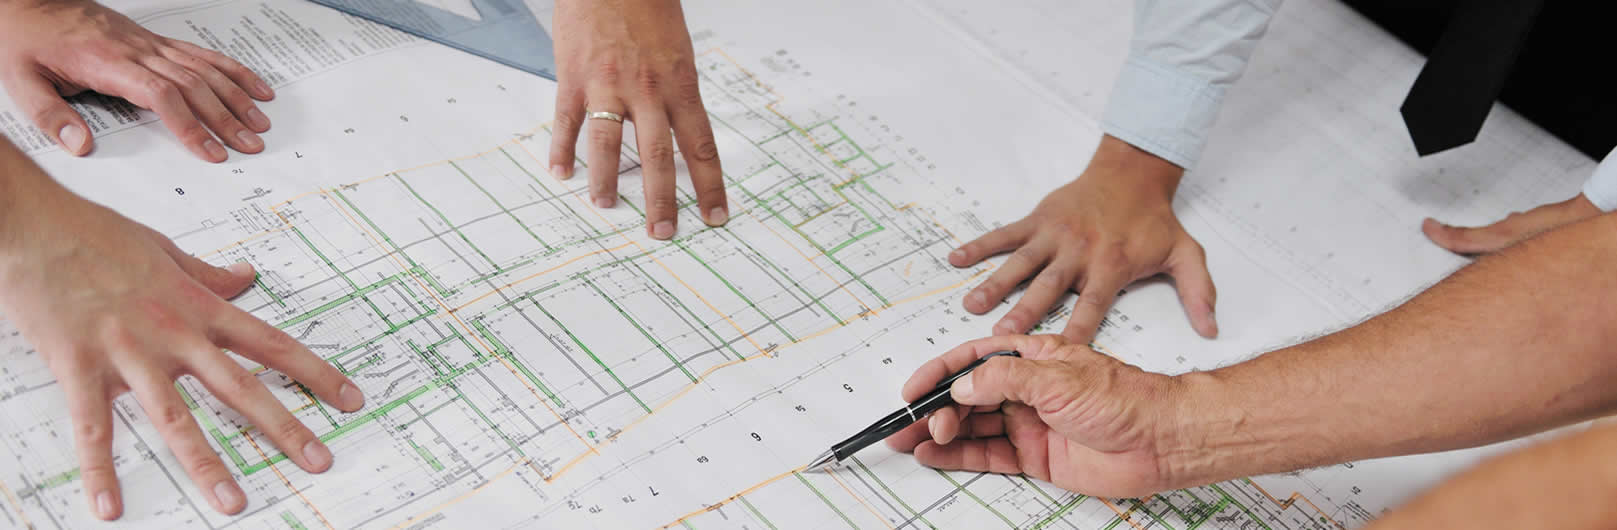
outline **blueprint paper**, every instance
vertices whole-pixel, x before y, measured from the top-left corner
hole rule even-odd
[[[898,387],[917,365],[961,341],[986,335],[997,315],[971,316],[958,301],[993,265],[957,270],[943,260],[953,246],[1022,215],[1049,189],[1079,173],[1100,136],[1095,117],[1126,43],[1127,8],[1085,6],[1069,19],[971,3],[687,3],[703,91],[719,139],[733,215],[727,227],[707,230],[686,203],[674,243],[644,236],[637,155],[626,146],[619,208],[591,207],[583,178],[560,182],[545,175],[554,84],[304,2],[239,0],[151,10],[139,20],[155,30],[229,52],[271,80],[278,90],[266,152],[213,166],[191,159],[147,113],[101,100],[82,104],[99,133],[95,156],[77,160],[56,151],[14,111],[0,109],[0,128],[69,186],[175,238],[180,246],[213,262],[252,261],[263,276],[236,304],[291,333],[356,379],[369,398],[366,408],[348,415],[314,402],[283,376],[267,370],[260,379],[333,448],[337,464],[321,476],[303,473],[190,377],[180,381],[198,419],[250,497],[247,512],[231,518],[209,509],[130,397],[116,401],[118,468],[126,498],[123,526],[139,528],[1141,528],[1354,528],[1496,447],[1244,479],[1135,499],[1093,499],[1022,477],[938,472],[877,446],[839,472],[799,474],[792,470],[899,402]],[[1220,291],[1221,338],[1206,342],[1190,331],[1169,285],[1148,282],[1123,297],[1095,343],[1104,351],[1147,369],[1172,373],[1217,367],[1376,312],[1464,263],[1425,242],[1415,227],[1423,214],[1476,222],[1573,193],[1592,164],[1507,112],[1496,114],[1475,147],[1417,162],[1380,108],[1402,96],[1385,78],[1413,74],[1418,58],[1329,1],[1288,3],[1226,111],[1204,165],[1188,175],[1175,208],[1204,246]],[[75,469],[63,399],[38,354],[0,320],[0,527],[94,528]]]

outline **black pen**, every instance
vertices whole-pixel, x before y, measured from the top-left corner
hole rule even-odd
[[[925,418],[931,413],[955,403],[950,394],[952,382],[969,373],[988,360],[1000,356],[1011,356],[1020,357],[1020,353],[1013,351],[1003,351],[987,354],[940,381],[935,388],[904,408],[885,417],[853,436],[835,445],[803,469],[810,470],[834,463],[838,464],[864,448],[876,443],[901,430]]]

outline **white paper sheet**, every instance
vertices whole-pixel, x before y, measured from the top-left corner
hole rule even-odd
[[[583,179],[559,183],[544,174],[554,84],[296,1],[222,2],[153,11],[141,21],[162,33],[227,50],[275,82],[280,97],[263,107],[275,122],[265,153],[214,165],[195,161],[142,112],[81,105],[99,123],[97,152],[87,159],[69,158],[31,136],[18,115],[0,109],[0,127],[68,185],[174,237],[182,247],[216,262],[251,260],[264,276],[237,304],[284,328],[352,375],[370,398],[366,409],[349,415],[317,405],[273,371],[260,378],[334,448],[336,466],[316,477],[279,460],[267,442],[190,378],[180,383],[250,497],[247,513],[226,518],[206,507],[131,398],[117,400],[117,452],[128,526],[158,528],[629,528],[982,527],[1321,528],[1358,525],[1475,458],[1478,451],[1347,465],[1176,491],[1146,499],[1092,499],[1019,477],[935,472],[878,446],[844,472],[797,475],[789,471],[899,402],[898,387],[916,365],[960,341],[986,334],[996,315],[974,318],[959,308],[959,299],[990,267],[956,271],[942,260],[952,246],[1025,213],[1045,191],[1080,171],[1100,134],[1094,122],[1126,41],[1127,4],[1041,12],[1036,6],[846,2],[687,4],[735,214],[726,229],[706,230],[687,207],[675,245],[644,237],[635,154],[626,150],[623,207],[598,211],[583,198]],[[1196,339],[1167,284],[1144,284],[1124,296],[1096,343],[1128,362],[1166,373],[1219,366],[1384,308],[1463,263],[1426,243],[1415,228],[1422,214],[1475,222],[1572,193],[1591,164],[1507,112],[1494,116],[1479,146],[1420,162],[1403,143],[1392,106],[1419,59],[1332,2],[1299,0],[1287,6],[1224,116],[1205,163],[1188,177],[1176,205],[1188,229],[1206,246],[1220,293],[1220,339]],[[0,520],[10,527],[94,528],[79,487],[62,397],[36,352],[0,322]]]

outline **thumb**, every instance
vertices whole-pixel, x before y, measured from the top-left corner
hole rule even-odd
[[[1458,227],[1445,224],[1431,218],[1423,219],[1421,230],[1432,242],[1445,249],[1458,254],[1481,254],[1492,253],[1510,245],[1525,236],[1519,232],[1521,227],[1520,223],[1512,222],[1525,218],[1520,215],[1512,215],[1501,221],[1481,227]]]
[[[224,267],[215,266],[187,253],[180,249],[170,240],[154,230],[148,229],[150,234],[155,238],[163,249],[185,273],[222,298],[229,299],[238,295],[252,285],[257,276],[255,268],[248,262],[237,262]]]
[[[83,119],[58,93],[55,87],[42,77],[28,73],[11,77],[6,84],[18,108],[29,116],[42,133],[53,140],[66,151],[76,156],[83,156],[91,150],[93,141],[88,127]]]
[[[1042,369],[1038,361],[1017,357],[997,357],[986,362],[951,384],[950,395],[956,403],[969,406],[993,406],[1007,401],[1037,404],[1039,398],[1056,389],[1049,370]]]
[[[1497,251],[1538,234],[1564,225],[1604,213],[1584,195],[1580,194],[1565,201],[1542,205],[1523,213],[1512,214],[1500,221],[1486,226],[1474,228],[1453,227],[1428,218],[1423,221],[1422,230],[1428,238],[1443,248],[1459,254],[1483,254]]]
[[[1187,240],[1177,248],[1170,258],[1170,265],[1167,272],[1175,281],[1176,289],[1184,311],[1192,326],[1202,337],[1210,339],[1217,337],[1219,331],[1215,316],[1216,288],[1207,267],[1205,251],[1201,245],[1193,240]]]

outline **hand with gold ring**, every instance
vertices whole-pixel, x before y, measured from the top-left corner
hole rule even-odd
[[[634,123],[635,142],[642,169],[647,235],[656,239],[668,240],[676,234],[679,200],[675,190],[675,149],[686,161],[697,197],[695,215],[711,226],[723,225],[729,217],[718,150],[700,94],[691,43],[678,0],[560,0],[556,6],[554,22],[559,81],[550,154],[551,174],[560,179],[571,179],[581,128],[586,134],[585,158],[590,180],[589,192],[595,206],[608,209],[616,203],[624,120]]]

